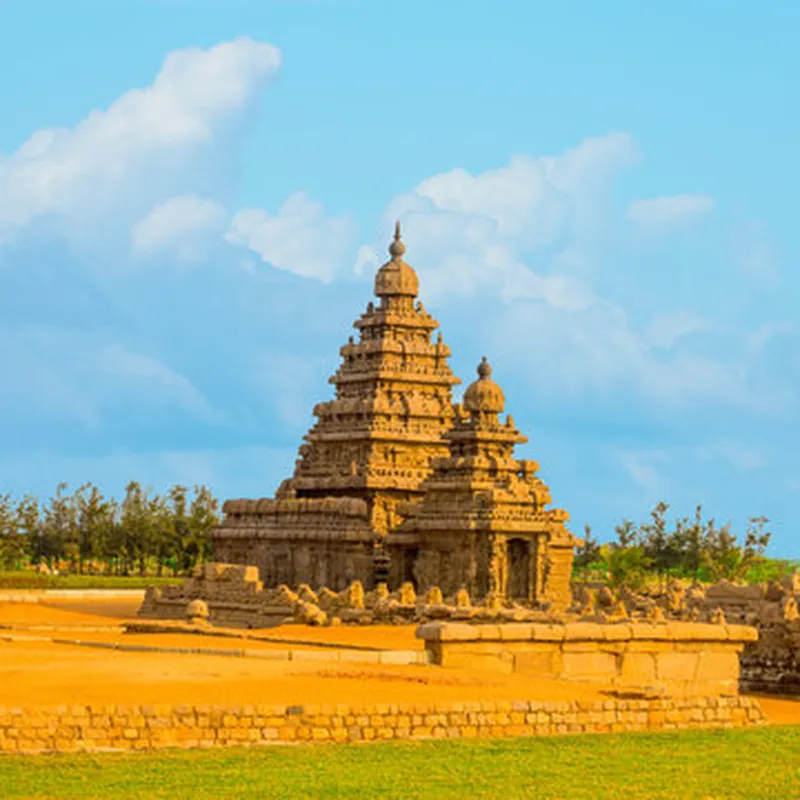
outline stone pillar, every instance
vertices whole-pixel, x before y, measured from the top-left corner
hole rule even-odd
[[[489,595],[501,599],[505,599],[507,595],[508,573],[508,566],[507,543],[505,536],[498,534],[493,534],[491,541],[491,548],[489,576]]]
[[[535,539],[535,557],[532,559],[534,572],[533,591],[533,601],[537,603],[541,602],[545,599],[546,593],[545,579],[546,539],[546,534],[538,534]]]

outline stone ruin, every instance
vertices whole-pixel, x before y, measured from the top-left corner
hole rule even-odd
[[[644,616],[650,619],[744,625],[758,629],[758,639],[747,643],[741,655],[741,685],[743,690],[796,695],[800,693],[800,575],[796,573],[778,582],[743,586],[723,580],[709,586],[673,580],[660,592],[638,594],[623,590],[615,594],[607,587],[593,590],[577,583],[573,588],[573,604],[567,613],[578,614],[585,621],[606,622],[626,616]]]
[[[385,582],[368,591],[359,580],[338,592],[326,587],[315,589],[309,586],[265,588],[259,578],[258,567],[208,562],[195,568],[193,576],[185,580],[182,586],[149,587],[138,615],[143,618],[180,620],[198,625],[245,628],[262,628],[285,624],[333,625],[338,624],[409,624],[440,620],[469,623],[498,622],[543,622],[613,624],[625,622],[659,623],[674,620],[717,624],[778,625],[795,622],[797,616],[791,616],[792,602],[777,584],[770,587],[761,600],[760,615],[733,598],[748,597],[752,604],[757,587],[731,587],[727,604],[721,593],[724,584],[717,584],[708,592],[672,582],[663,594],[653,597],[624,591],[616,592],[606,587],[596,590],[576,585],[572,603],[568,608],[532,607],[490,591],[482,598],[473,598],[465,587],[446,595],[439,586],[431,586],[426,592],[417,592],[410,581],[391,592]]]
[[[265,587],[312,585],[342,592],[356,580],[370,591],[383,582],[395,589],[410,581],[422,593],[438,585],[447,596],[465,588],[473,598],[491,594],[529,605],[567,606],[574,546],[580,542],[566,529],[567,512],[548,508],[551,493],[537,474],[537,462],[514,459],[513,446],[526,441],[509,416],[500,420],[506,401],[485,359],[478,368],[479,379],[466,389],[462,404],[453,404],[452,388],[460,382],[447,363],[451,352],[440,336],[431,338],[439,324],[417,299],[420,281],[406,261],[398,224],[388,261],[375,274],[375,301],[354,324],[358,333],[339,350],[343,361],[330,381],[335,385],[335,398],[314,407],[316,421],[300,446],[294,474],[282,483],[274,498],[229,500],[223,506],[223,520],[211,536],[216,561],[256,566]]]
[[[593,684],[608,694],[646,698],[735,696],[739,693],[740,655],[744,647],[758,637],[753,627],[739,625],[623,619],[601,624],[581,621],[506,625],[490,624],[465,625],[454,622],[435,622],[420,625],[416,635],[424,640],[430,662],[437,665],[487,670],[496,673],[522,673],[537,678]]]
[[[196,567],[192,577],[185,580],[181,586],[147,587],[139,618],[181,621],[202,627],[265,628],[285,624],[333,625],[342,624],[411,624],[435,620],[448,620],[466,622],[523,622],[555,620],[564,616],[544,607],[535,609],[496,594],[489,594],[481,599],[473,599],[465,588],[445,596],[439,586],[432,586],[425,592],[417,592],[410,581],[391,592],[385,583],[366,591],[360,581],[355,581],[338,593],[325,586],[316,590],[304,583],[295,589],[283,585],[273,589],[265,588],[259,578],[257,567],[234,564],[209,563]]]
[[[348,624],[412,624],[435,620],[517,622],[554,619],[551,613],[543,609],[535,610],[510,600],[501,600],[496,593],[474,603],[466,588],[445,596],[437,585],[419,594],[411,582],[404,582],[397,590],[389,591],[387,584],[379,584],[374,590],[365,590],[361,582],[355,581],[339,592],[323,587],[315,591],[305,583],[293,590],[285,585],[272,589],[263,587],[256,567],[233,564],[209,563],[195,568],[194,574],[179,586],[148,587],[139,614],[139,618],[181,621],[196,627],[265,628],[285,624],[329,625]]]
[[[140,618],[182,621],[204,627],[208,626],[254,628],[271,627],[282,623],[290,613],[289,607],[281,590],[265,590],[260,580],[257,567],[228,564],[209,563],[196,567],[191,578],[184,580],[181,586],[148,587],[139,614]]]

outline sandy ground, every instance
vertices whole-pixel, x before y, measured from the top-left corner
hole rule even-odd
[[[0,706],[48,706],[73,703],[124,704],[206,703],[213,704],[362,704],[500,699],[543,699],[560,700],[601,696],[593,688],[514,675],[501,676],[465,669],[457,670],[426,666],[383,666],[329,661],[295,662],[219,656],[128,652],[32,641],[0,642]],[[406,650],[423,646],[414,636],[414,626],[314,628],[289,626],[262,631],[277,641],[269,642],[177,634],[126,634],[114,627],[135,616],[138,600],[93,598],[84,600],[58,599],[36,604],[0,603],[0,625],[16,628],[0,634],[56,636],[66,638],[194,648],[286,649],[292,641],[320,642]],[[800,724],[800,699],[763,697],[758,700],[772,724]],[[55,626],[56,630],[34,632],[30,626]],[[323,649],[291,644],[292,649]]]
[[[140,604],[139,600],[119,599],[102,600],[98,599],[86,600],[55,599],[34,603],[0,603],[0,625],[27,625],[107,626],[119,624],[124,620],[134,618]]]
[[[595,692],[553,682],[532,681],[516,676],[503,677],[465,670],[445,670],[430,666],[407,666],[399,667],[331,662],[293,662],[211,656],[119,652],[32,642],[0,643],[0,706],[49,706],[66,703],[135,704],[185,703],[238,704],[270,703],[281,704],[375,703],[485,700],[489,699],[569,699],[576,696],[598,696]]]
[[[782,725],[800,725],[800,698],[784,697],[779,697],[764,695],[757,695],[762,710],[771,724]]]
[[[70,638],[97,639],[112,641],[130,641],[131,635],[123,638],[118,634],[81,633],[79,628],[97,628],[119,626],[125,621],[135,618],[141,601],[134,599],[63,599],[59,598],[37,603],[0,603],[0,626],[11,626],[21,631],[26,628],[57,627],[76,629],[62,633]],[[316,628],[300,625],[290,625],[277,628],[263,629],[259,634],[279,642],[318,642],[322,643],[399,650],[423,649],[425,644],[414,636],[415,626],[349,626]],[[220,637],[193,636],[183,635],[176,638],[168,634],[137,634],[136,642],[155,643],[165,646],[208,647],[259,647],[255,640],[227,640]]]

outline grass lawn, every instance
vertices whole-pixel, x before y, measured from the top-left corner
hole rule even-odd
[[[185,577],[155,577],[64,574],[56,575],[39,574],[28,571],[0,571],[0,590],[91,589],[143,589],[150,585],[160,586],[174,584],[181,585]]]
[[[0,757],[0,795],[5,798],[228,798],[301,798],[334,797],[361,798],[550,798],[800,798],[800,727],[774,727],[761,729],[459,741],[179,751],[126,754],[92,754]]]

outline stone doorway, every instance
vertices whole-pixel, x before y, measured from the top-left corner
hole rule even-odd
[[[416,582],[414,574],[414,568],[419,552],[418,548],[407,548],[402,551],[401,559],[402,557],[401,582],[410,582],[416,585]]]
[[[507,546],[508,570],[508,595],[511,599],[528,601],[529,597],[530,585],[530,573],[529,569],[530,557],[530,543],[526,540],[518,538],[508,540]]]

